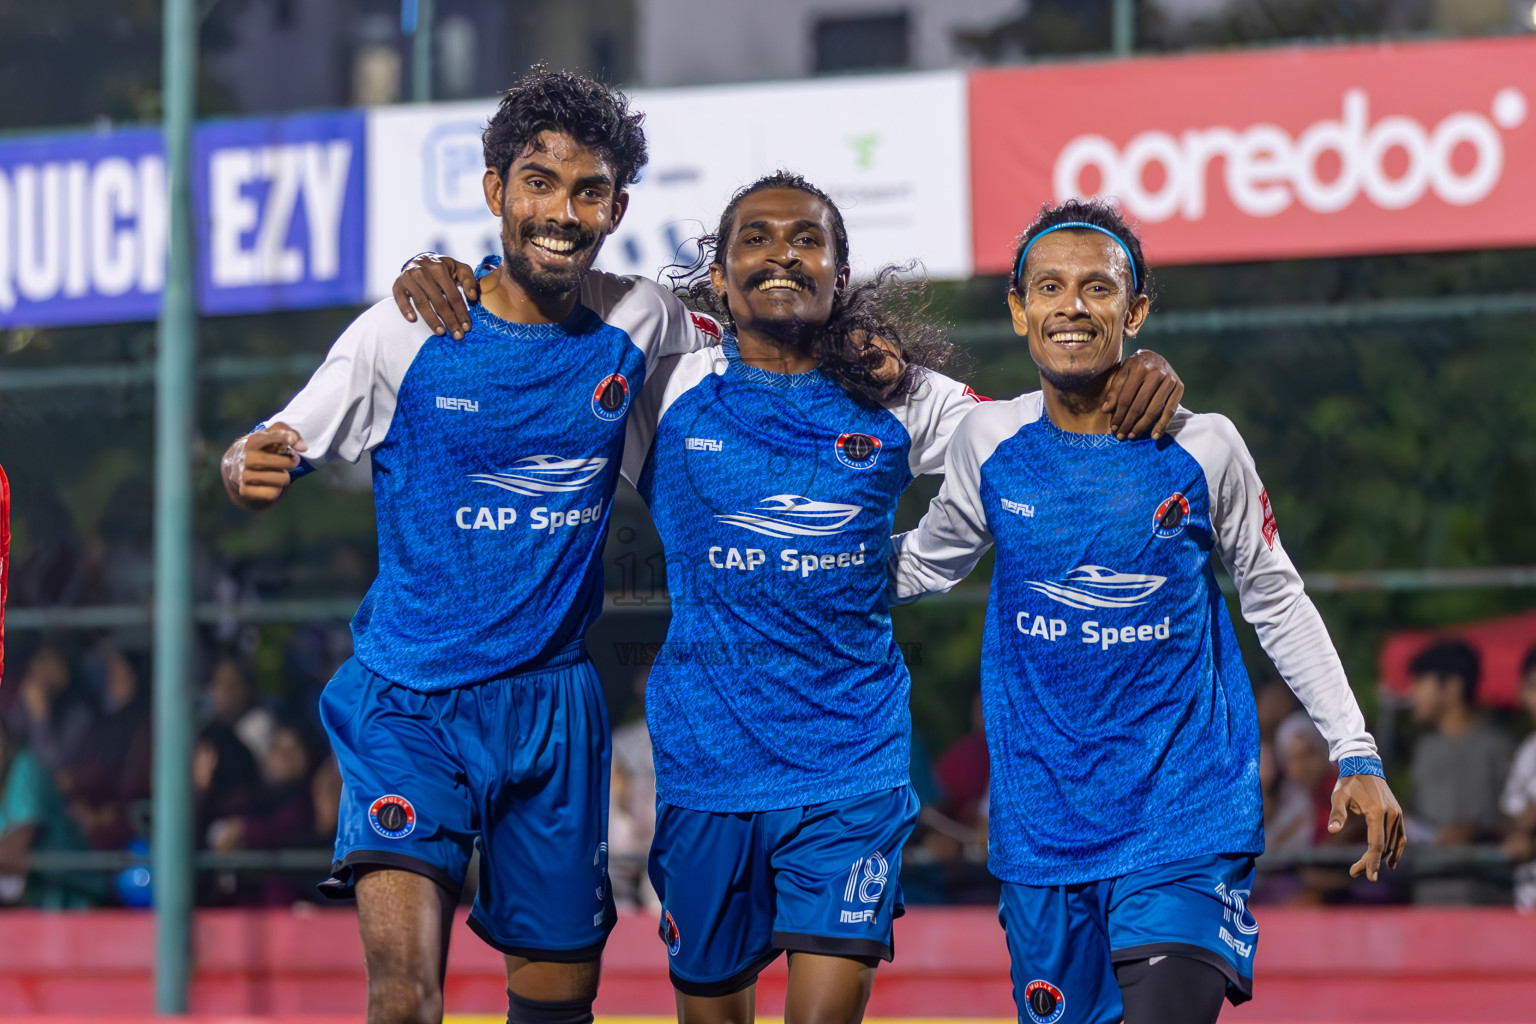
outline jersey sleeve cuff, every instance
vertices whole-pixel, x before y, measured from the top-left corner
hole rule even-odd
[[[1379,759],[1356,756],[1341,758],[1339,765],[1339,778],[1357,775],[1369,775],[1384,778],[1384,772],[1382,763]]]

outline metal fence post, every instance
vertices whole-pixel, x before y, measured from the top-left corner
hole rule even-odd
[[[152,873],[156,914],[156,1010],[163,1014],[187,1013],[190,976],[193,879],[191,807],[191,706],[190,679],[192,632],[192,456],[195,425],[195,349],[196,317],[190,183],[192,136],[196,100],[198,20],[193,0],[163,0],[163,129],[168,187],[168,265],[158,328],[154,558],[154,767]]]

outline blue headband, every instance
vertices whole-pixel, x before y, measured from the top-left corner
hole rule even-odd
[[[1115,241],[1126,254],[1130,268],[1134,292],[1139,293],[1139,284],[1134,259],[1126,242],[1113,232],[1101,226],[1085,222],[1074,221],[1057,224],[1045,229],[1030,240],[1019,257],[1014,276],[1016,281],[1021,281],[1026,258],[1033,245],[1046,235],[1059,230],[1068,229],[1086,229],[1100,232]]]

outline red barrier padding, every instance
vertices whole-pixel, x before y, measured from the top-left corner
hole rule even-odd
[[[1411,682],[1408,666],[1414,657],[1434,641],[1445,639],[1462,639],[1478,651],[1481,659],[1482,677],[1478,689],[1478,702],[1495,707],[1519,707],[1520,667],[1526,653],[1536,646],[1536,612],[1526,612],[1511,616],[1439,631],[1415,630],[1397,632],[1389,636],[1383,644],[1379,658],[1379,677],[1386,688],[1400,695],[1406,693]]]
[[[1536,919],[1500,909],[1305,910],[1258,908],[1261,929],[1255,1001],[1223,1017],[1237,1022],[1383,1022],[1511,1024],[1536,1018]],[[347,909],[200,911],[193,936],[196,953],[192,1009],[202,1015],[306,1017],[361,1014],[366,982],[354,915]],[[0,914],[0,1019],[46,1014],[88,1017],[144,1015],[153,1011],[153,919],[132,910],[63,914],[11,910]],[[914,908],[897,925],[897,959],[881,967],[869,1011],[870,1017],[1013,1017],[1005,944],[994,913],[987,908]],[[608,1014],[672,1014],[674,1004],[655,920],[646,914],[623,915],[607,949],[598,1010]],[[455,928],[445,1002],[451,1013],[505,1014],[504,971],[501,956],[463,927]],[[781,1014],[787,970],[782,958],[760,979],[759,1008],[764,1016]]]

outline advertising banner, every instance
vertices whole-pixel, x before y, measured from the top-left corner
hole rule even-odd
[[[917,259],[935,277],[962,278],[970,275],[970,220],[965,75],[955,72],[702,89],[638,91],[631,100],[643,112],[651,161],[634,187],[625,220],[605,245],[599,265],[613,272],[653,277],[676,259],[692,256],[690,240],[713,230],[733,190],[780,167],[801,173],[832,196],[845,214],[856,273]],[[369,113],[368,292],[371,299],[386,296],[403,260],[430,248],[470,261],[501,249],[498,224],[485,208],[481,181],[485,168],[479,135],[495,103],[478,102],[375,109]]]
[[[214,122],[200,125],[194,139],[193,180],[200,306],[209,315],[357,304],[363,302],[365,119],[360,111]]]
[[[352,304],[363,301],[364,117],[358,112],[207,123],[199,126],[194,137],[193,190],[200,308],[206,313],[221,314]],[[110,133],[42,136],[0,143],[0,328],[155,319],[165,278],[167,225],[166,173],[160,133],[153,129],[130,129]]]
[[[1113,195],[1142,227],[1149,260],[1168,264],[1536,245],[1536,118],[1536,37],[1356,47],[1294,49],[975,72],[969,80],[975,255],[977,272],[1005,272],[1017,237],[1044,202],[1076,196]]]

